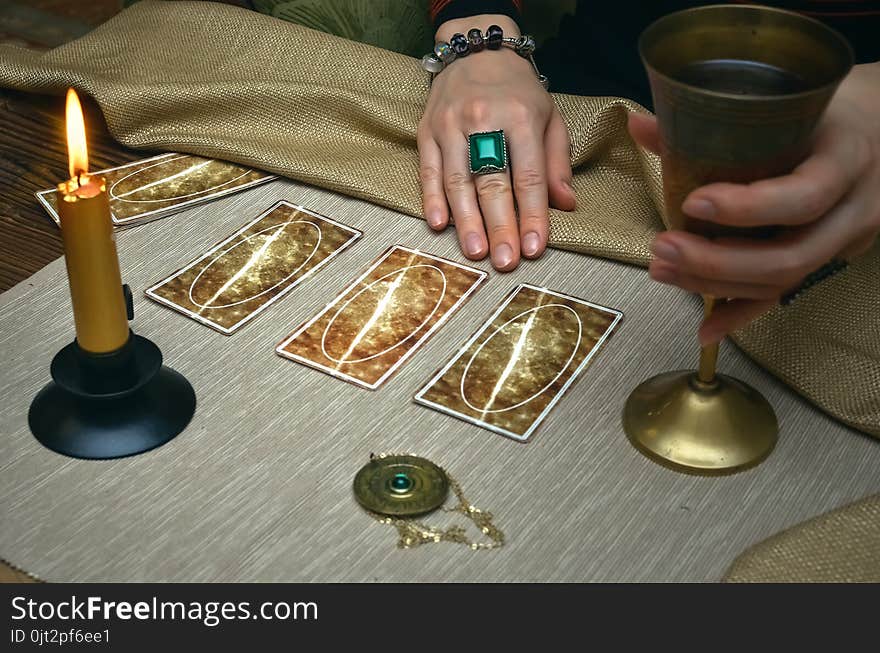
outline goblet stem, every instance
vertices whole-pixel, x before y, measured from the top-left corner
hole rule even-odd
[[[711,384],[715,382],[719,344],[715,343],[701,348],[698,375],[699,381],[706,384]],[[715,303],[715,297],[708,295],[703,295],[704,305],[704,319],[709,318],[713,311]]]

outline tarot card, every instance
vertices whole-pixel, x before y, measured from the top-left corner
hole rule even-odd
[[[275,350],[278,354],[369,389],[376,389],[393,374],[466,300],[487,277],[485,272],[396,244],[378,258],[366,271],[317,315],[288,336]]]
[[[290,291],[303,280],[361,237],[360,231],[282,200],[182,269],[146,290],[147,296],[227,335],[231,334]]]
[[[522,283],[507,296],[494,313],[458,352],[415,396],[416,402],[520,441],[526,441],[578,376],[583,371],[623,317],[622,313],[560,293]]]
[[[131,226],[176,213],[193,205],[252,187],[275,179],[274,175],[250,168],[223,161],[203,158],[186,154],[169,153],[93,173],[106,179],[112,222],[119,227]],[[60,225],[57,209],[57,192],[54,188],[36,192],[37,198],[55,222]]]

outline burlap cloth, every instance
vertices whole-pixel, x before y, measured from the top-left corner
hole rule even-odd
[[[880,496],[873,496],[840,509],[822,515],[770,538],[753,547],[740,556],[728,570],[724,580],[733,582],[880,582]]]
[[[85,37],[44,54],[13,46],[0,46],[0,84],[31,92],[59,92],[71,85],[97,99],[114,137],[127,146],[155,150],[175,150],[242,162],[301,181],[362,198],[414,216],[421,215],[415,134],[428,89],[427,78],[414,59],[313,31],[255,13],[213,3],[141,2]],[[876,247],[846,272],[811,291],[790,308],[774,310],[734,337],[737,343],[751,357],[834,418],[874,436],[880,435],[880,247]],[[658,160],[634,147],[625,130],[626,113],[641,108],[625,99],[555,95],[555,99],[571,131],[577,210],[570,213],[551,211],[551,242],[554,246],[641,265],[649,261],[649,242],[663,225],[658,210],[661,200]],[[833,516],[818,524],[817,546],[851,518],[876,532],[877,500],[838,518]],[[769,577],[761,564],[744,562],[732,574],[739,579],[756,570],[757,577]],[[766,565],[790,566],[791,558],[771,556]],[[849,568],[841,567],[836,579],[850,578]]]

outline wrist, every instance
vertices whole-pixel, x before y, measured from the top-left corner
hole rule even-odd
[[[497,25],[502,28],[505,37],[517,37],[521,35],[520,29],[514,20],[503,14],[481,14],[468,17],[450,20],[443,23],[438,27],[435,36],[435,42],[448,42],[455,33],[467,34],[470,29],[477,28],[484,32],[491,25]]]

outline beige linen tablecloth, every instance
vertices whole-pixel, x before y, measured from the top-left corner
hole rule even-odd
[[[620,428],[620,413],[628,391],[651,373],[694,365],[699,304],[685,293],[652,283],[641,268],[558,250],[507,275],[491,272],[487,284],[382,389],[370,392],[275,356],[273,346],[296,326],[315,313],[389,245],[398,242],[463,262],[453,232],[434,236],[422,222],[384,208],[287,181],[279,181],[119,234],[123,275],[136,294],[135,330],[161,345],[168,363],[190,378],[199,397],[198,411],[186,431],[164,447],[134,458],[112,461],[73,461],[42,448],[27,431],[26,414],[30,399],[49,378],[50,357],[74,335],[63,261],[57,261],[0,297],[0,550],[0,557],[49,581],[373,581],[537,581],[718,580],[739,552],[787,527],[880,490],[880,443],[823,415],[730,346],[723,346],[721,368],[763,391],[777,409],[782,427],[778,448],[761,467],[732,477],[708,479],[681,475],[649,462],[630,447]],[[525,446],[415,404],[410,398],[517,282],[532,282],[625,311],[620,330]],[[144,298],[142,291],[282,198],[299,203],[363,230],[364,238],[234,336],[226,337]],[[356,504],[349,489],[356,470],[378,451],[413,451],[446,466],[475,504],[493,512],[509,543],[499,551],[477,552],[447,543],[397,550],[395,530],[372,520]]]

